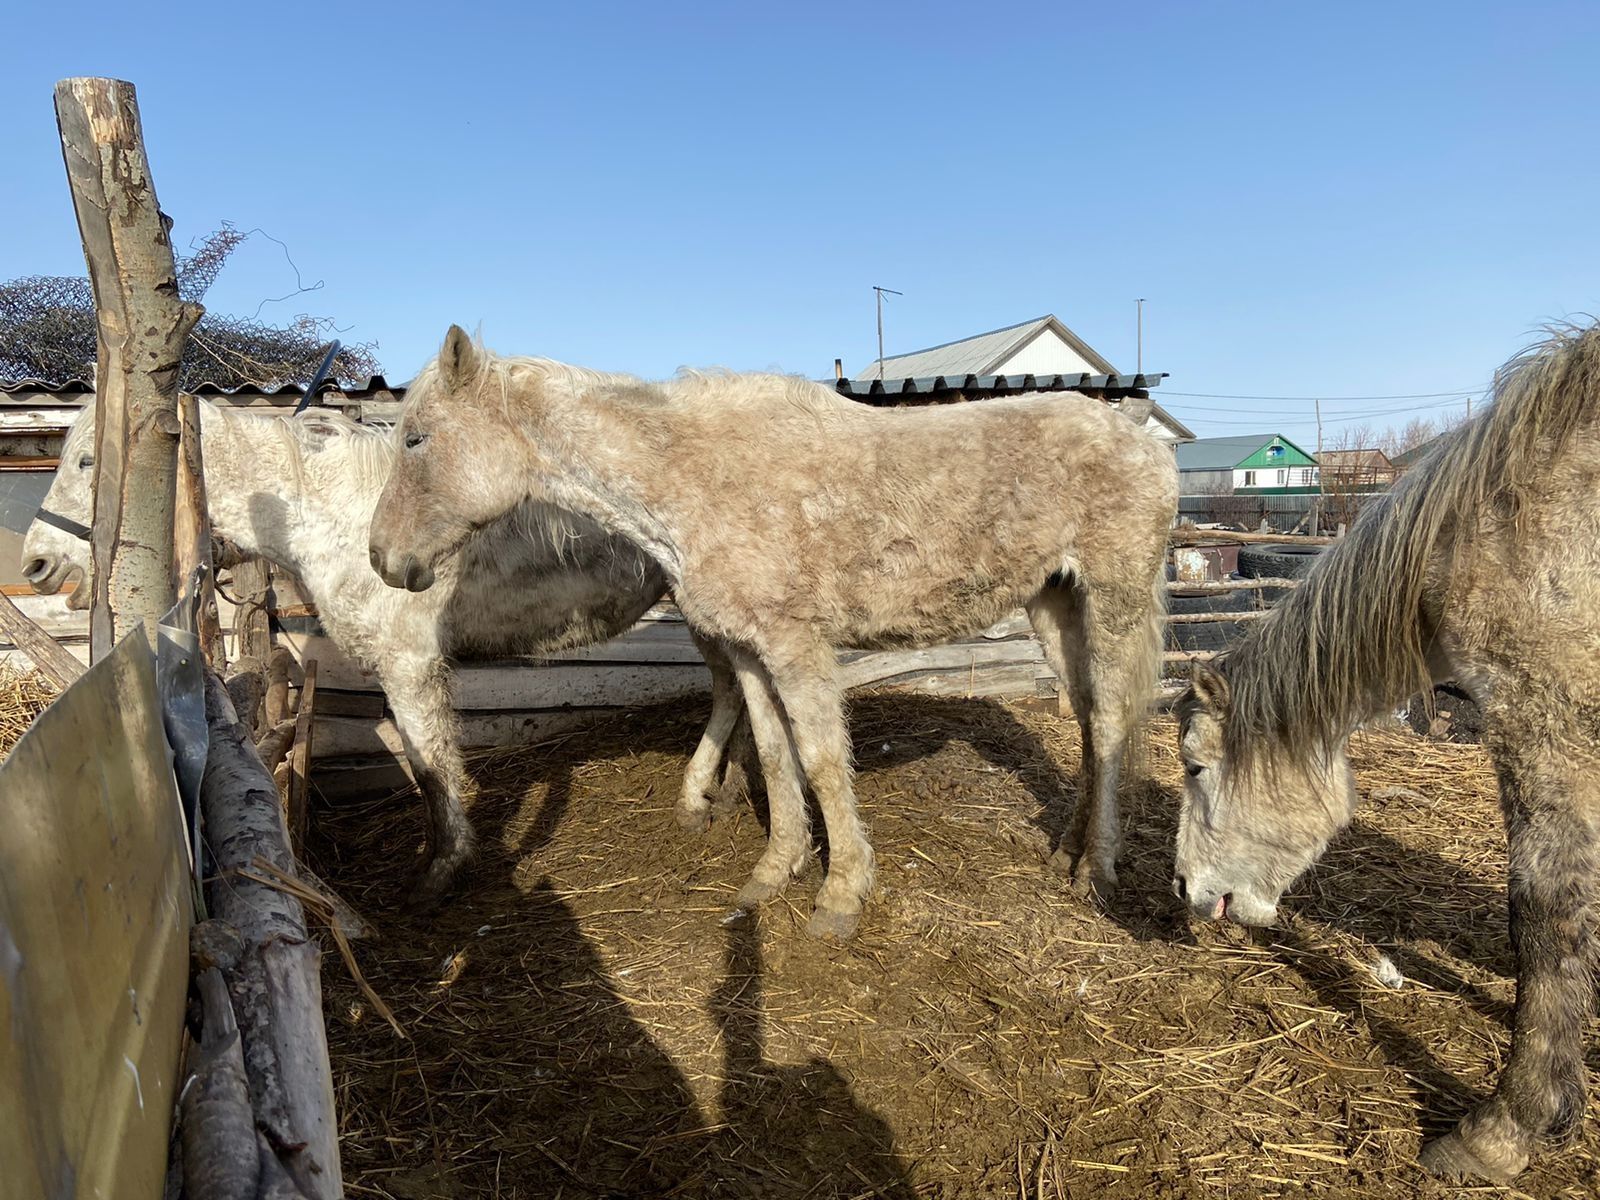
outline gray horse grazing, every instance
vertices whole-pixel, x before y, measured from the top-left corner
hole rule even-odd
[[[1585,1108],[1584,1028],[1594,1003],[1597,927],[1600,923],[1600,326],[1559,333],[1500,372],[1491,409],[1457,432],[1366,513],[1298,590],[1227,655],[1218,671],[1201,669],[1179,706],[1182,751],[1188,777],[1178,837],[1175,888],[1197,914],[1253,925],[1272,923],[1281,894],[1349,820],[1357,800],[1343,745],[1358,722],[1451,678],[1482,707],[1509,840],[1510,929],[1519,970],[1511,1056],[1494,1095],[1423,1152],[1425,1165],[1442,1174],[1508,1180],[1524,1168],[1539,1137],[1574,1129]]]
[[[372,564],[393,586],[428,588],[437,562],[479,527],[532,496],[584,514],[648,550],[661,565],[690,624],[731,648],[766,778],[772,820],[769,847],[738,899],[746,907],[775,896],[804,864],[810,841],[795,752],[826,821],[830,864],[809,926],[816,935],[846,937],[854,931],[873,877],[873,853],[857,817],[835,648],[926,645],[979,630],[1024,604],[1051,663],[1070,694],[1084,731],[1085,786],[1059,857],[1087,859],[1078,881],[1103,893],[1115,885],[1117,773],[1130,735],[1147,710],[1161,656],[1164,542],[1177,504],[1173,454],[1103,403],[1085,396],[1039,395],[928,409],[878,410],[847,400],[826,387],[779,375],[689,375],[664,385],[486,352],[453,326],[439,356],[413,381],[396,433],[403,447],[371,526]]]
[[[440,571],[440,587],[423,596],[384,587],[368,565],[367,528],[395,455],[387,432],[362,427],[334,413],[314,411],[292,419],[247,415],[201,403],[202,437],[212,533],[246,557],[264,557],[296,574],[315,601],[324,630],[346,655],[378,673],[428,813],[428,859],[412,898],[414,906],[438,900],[473,854],[474,835],[459,798],[466,778],[453,703],[453,659],[548,654],[605,640],[630,627],[666,590],[662,572],[638,548],[577,515],[530,502],[472,536]],[[64,443],[58,475],[24,542],[24,574],[40,591],[54,591],[76,570],[89,579],[89,544],[51,522],[50,513],[83,524],[91,520],[93,405],[80,414]],[[687,774],[678,808],[685,823],[710,819],[708,798],[742,707],[731,666],[715,646],[700,644],[713,675],[713,714]],[[81,585],[72,598],[81,608],[90,590]]]

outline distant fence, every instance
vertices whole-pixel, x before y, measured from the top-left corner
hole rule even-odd
[[[1309,529],[1310,514],[1320,498],[1322,509],[1322,524],[1328,528],[1352,523],[1362,507],[1376,499],[1378,494],[1329,493],[1320,497],[1315,494],[1260,495],[1202,495],[1181,497],[1178,506],[1179,519],[1199,523],[1215,523],[1257,528],[1264,519],[1273,530],[1286,531],[1305,521]]]

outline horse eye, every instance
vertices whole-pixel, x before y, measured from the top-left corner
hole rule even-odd
[[[1191,777],[1196,777],[1202,773],[1205,769],[1203,764],[1187,762],[1184,768],[1187,775]]]
[[[85,455],[80,458],[78,465],[80,470],[92,468],[94,462],[93,455]]]
[[[421,445],[427,438],[426,434],[416,431],[410,431],[405,435],[404,444],[407,449],[414,449]]]

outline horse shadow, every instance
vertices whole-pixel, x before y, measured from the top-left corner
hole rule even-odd
[[[727,920],[723,978],[710,999],[711,1012],[721,1034],[725,1080],[720,1099],[724,1123],[712,1150],[728,1181],[740,1183],[740,1194],[813,1196],[829,1194],[870,1195],[890,1200],[915,1200],[908,1168],[894,1148],[892,1133],[883,1118],[856,1100],[847,1079],[825,1058],[814,1056],[805,1065],[779,1066],[768,1061],[765,1053],[762,955],[759,915],[747,912]]]

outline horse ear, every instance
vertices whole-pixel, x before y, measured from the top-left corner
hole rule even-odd
[[[453,324],[448,331],[439,358],[440,365],[448,384],[453,387],[459,386],[474,377],[477,372],[477,352],[468,334],[457,325]]]
[[[1230,690],[1225,676],[1204,662],[1196,661],[1192,663],[1191,684],[1196,698],[1209,710],[1220,714],[1228,708],[1230,699]]]

